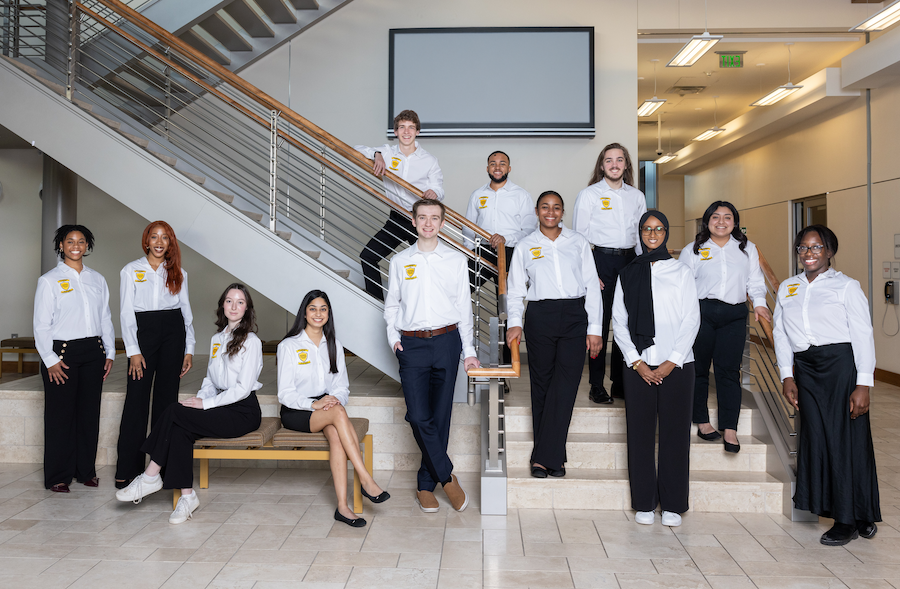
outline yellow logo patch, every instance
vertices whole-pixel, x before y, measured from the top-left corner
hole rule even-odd
[[[790,298],[788,297],[796,296],[798,288],[799,288],[799,283],[795,284],[788,285],[788,293],[785,298]]]
[[[701,260],[710,260],[712,259],[711,255],[710,248],[700,248],[699,251],[701,258]]]
[[[416,268],[416,264],[414,264],[404,266],[405,280],[412,280],[418,278],[415,274]]]
[[[70,280],[68,279],[63,279],[58,281],[59,284],[61,288],[61,293],[65,293],[72,292],[73,290],[70,285]]]
[[[213,345],[211,358],[213,358],[213,359],[217,357],[217,353],[221,346],[222,345],[218,343],[214,343]]]
[[[301,365],[310,364],[308,349],[298,349],[296,351],[298,358],[298,364]]]
[[[486,205],[490,197],[486,196],[482,196],[480,197],[479,198],[479,209],[483,209],[486,208]]]
[[[146,272],[142,270],[135,270],[135,282],[142,283],[142,282],[146,282]]]
[[[536,247],[534,248],[530,248],[530,252],[533,260],[543,258],[542,253],[541,254],[542,248],[540,247]]]
[[[601,206],[602,204],[601,210],[612,210],[611,205],[610,207],[611,202],[610,198],[606,197],[602,197],[601,200]]]
[[[397,170],[402,160],[401,159],[396,157],[392,157],[390,168],[392,170]]]

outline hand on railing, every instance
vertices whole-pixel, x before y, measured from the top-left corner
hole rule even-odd
[[[520,359],[519,342],[515,340],[510,344],[512,363],[511,367],[494,368],[486,367],[475,368],[467,371],[467,376],[472,377],[501,378],[516,378],[520,376],[521,372]]]

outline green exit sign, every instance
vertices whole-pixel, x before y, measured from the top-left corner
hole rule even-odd
[[[743,54],[719,54],[720,60],[720,68],[743,68]]]

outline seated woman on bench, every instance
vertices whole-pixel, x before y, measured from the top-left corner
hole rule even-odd
[[[297,313],[296,321],[277,349],[278,376],[278,397],[281,404],[281,419],[284,427],[306,433],[323,432],[329,442],[331,468],[337,499],[334,519],[354,527],[364,527],[367,521],[356,517],[347,500],[347,462],[348,457],[360,478],[362,494],[374,503],[381,503],[390,498],[390,494],[380,488],[366,469],[360,450],[358,437],[344,408],[349,398],[349,385],[343,347],[336,338],[333,315],[327,293],[313,289],[304,298]]]
[[[118,500],[139,503],[142,498],[163,488],[172,489],[181,488],[182,494],[168,523],[178,524],[190,519],[200,501],[193,489],[193,447],[196,440],[203,437],[234,438],[243,436],[258,429],[261,423],[261,411],[255,392],[263,386],[258,381],[262,366],[262,345],[255,333],[257,328],[251,295],[244,285],[235,283],[227,287],[219,299],[216,324],[219,330],[212,337],[207,374],[196,397],[192,397],[170,405],[165,409],[141,449],[152,458],[145,471],[115,495]],[[160,474],[162,467],[166,468],[165,481]]]

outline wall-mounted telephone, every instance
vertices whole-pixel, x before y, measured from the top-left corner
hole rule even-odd
[[[898,300],[898,282],[896,281],[890,280],[885,282],[884,295],[886,304],[891,304],[896,305],[900,304],[900,300]]]

